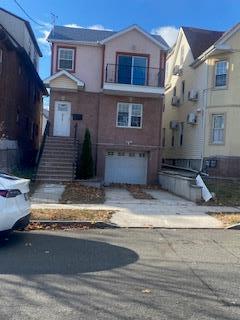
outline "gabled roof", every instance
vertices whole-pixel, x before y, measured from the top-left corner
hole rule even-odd
[[[26,27],[27,28],[31,38],[38,53],[40,57],[42,57],[42,53],[40,49],[35,36],[31,26],[29,22],[26,20],[10,12],[5,9],[4,9],[1,7],[0,6],[0,11],[2,11],[20,20],[24,22]]]
[[[133,25],[116,33],[103,40],[102,43],[105,43],[126,33],[132,30],[136,30],[141,33],[146,37],[152,41],[159,46],[160,45],[163,49],[168,50],[169,48],[169,47],[166,42],[165,42],[161,36],[157,35],[157,38],[156,36],[149,33],[144,30],[137,25]]]
[[[85,83],[78,78],[67,71],[66,70],[62,70],[56,73],[44,80],[44,84],[47,85],[49,85],[51,81],[52,81],[57,78],[61,76],[65,76],[69,78],[76,83],[79,88],[84,88],[85,84]]]
[[[168,50],[168,46],[161,36],[157,35],[152,35],[144,31],[138,26],[132,26],[119,32],[106,30],[98,30],[82,28],[74,28],[62,26],[55,26],[50,33],[48,37],[48,41],[52,42],[57,41],[66,41],[71,42],[69,41],[84,43],[90,43],[95,44],[103,42],[112,37],[124,32],[126,32],[131,28],[137,28],[146,34],[154,41],[159,45]]]
[[[196,59],[219,39],[220,39],[224,32],[220,31],[207,30],[189,27],[182,27],[182,29],[186,37],[192,52],[194,60],[195,59]]]

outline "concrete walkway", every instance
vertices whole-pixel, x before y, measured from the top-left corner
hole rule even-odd
[[[210,212],[239,212],[239,208],[225,207],[201,206],[161,190],[146,190],[146,192],[151,194],[156,199],[152,200],[140,200],[134,199],[128,191],[123,189],[110,188],[106,188],[106,202],[101,205],[88,204],[84,205],[73,205],[51,204],[33,204],[32,208],[65,208],[74,209],[78,208],[83,209],[106,210],[112,210],[116,211],[111,220],[112,223],[122,227],[151,227],[174,228],[221,228],[223,223],[205,213]]]
[[[31,202],[34,203],[38,203],[42,204],[49,203],[59,203],[59,201],[65,189],[65,186],[61,184],[51,184],[43,183],[45,184],[40,184],[36,189],[32,197],[31,198]]]

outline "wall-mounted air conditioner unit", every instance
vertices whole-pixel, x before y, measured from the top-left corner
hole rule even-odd
[[[170,121],[170,129],[174,130],[178,130],[179,126],[179,122],[175,120],[171,120],[173,121]]]
[[[177,76],[181,76],[183,74],[183,70],[181,66],[177,65],[175,65],[173,69],[173,75]]]
[[[197,101],[198,99],[198,92],[195,90],[190,90],[188,93],[188,100],[191,101]]]
[[[188,124],[192,124],[193,125],[197,123],[197,115],[193,112],[192,112],[188,114],[187,118],[187,122]]]
[[[172,106],[174,106],[178,107],[180,104],[180,98],[176,96],[173,96],[172,99],[172,103],[171,101]]]

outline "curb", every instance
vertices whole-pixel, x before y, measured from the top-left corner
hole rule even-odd
[[[102,229],[107,228],[115,229],[116,228],[121,228],[113,223],[100,221],[91,222],[93,221],[89,221],[73,220],[75,221],[69,220],[30,220],[30,223],[36,223],[41,225],[50,226],[54,225],[65,226],[65,227],[70,226],[74,226],[74,225],[78,226],[80,225],[84,227],[94,228],[98,228]]]
[[[240,230],[240,223],[239,223],[226,227],[227,230],[231,229],[229,230]]]

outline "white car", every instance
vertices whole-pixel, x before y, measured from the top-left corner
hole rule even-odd
[[[30,211],[29,188],[29,180],[19,178],[0,172],[0,234],[14,230],[18,230],[23,229],[29,224],[30,216]]]

